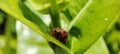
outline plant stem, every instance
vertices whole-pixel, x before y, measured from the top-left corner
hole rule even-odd
[[[57,5],[56,0],[49,0],[51,6],[50,7],[50,13],[52,21],[53,27],[61,27],[61,25],[59,13]]]
[[[65,12],[64,10],[65,17],[66,16],[70,23],[71,20],[72,22],[72,17],[70,13],[68,7]]]
[[[12,28],[11,30],[12,26],[11,27],[12,23],[11,25],[13,19],[9,18],[7,18],[7,20],[5,28],[5,39],[6,43],[4,49],[4,54],[10,54],[11,53],[10,48],[11,48],[10,45],[10,41],[12,34],[12,30],[11,32]],[[8,16],[7,15],[7,17],[8,17]]]

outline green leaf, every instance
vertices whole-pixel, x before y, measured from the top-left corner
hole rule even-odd
[[[112,31],[109,35],[105,35],[107,36],[106,41],[108,44],[112,43],[113,42],[117,42],[118,41],[119,43],[120,39],[120,31],[115,29],[113,30]]]
[[[85,5],[88,1],[89,0],[71,0],[71,2],[69,6],[68,7],[70,14],[73,18],[80,12],[78,11],[82,11],[81,10]]]
[[[40,16],[41,15],[36,12],[35,11],[32,7],[31,9],[31,6],[27,3],[29,2],[24,2],[20,1],[19,4],[20,9],[21,9],[23,14],[25,17],[26,18],[40,27],[40,31],[41,30],[44,32],[48,33],[49,32],[49,28],[47,26],[42,20]]]
[[[105,42],[103,38],[101,36],[91,47],[83,54],[94,54],[92,53],[97,54],[109,54],[109,52]]]
[[[76,15],[77,15],[79,11],[82,11],[80,10],[84,7],[88,0],[71,0],[70,4],[68,5],[67,9],[66,9],[62,11],[61,12],[65,15],[69,22],[71,22]],[[63,6],[64,6],[64,5],[63,4]]]
[[[104,38],[109,48],[110,53],[113,54],[117,54],[118,53],[120,48],[119,49],[120,37],[120,30],[117,30],[118,27],[115,26],[109,33],[105,34]]]
[[[49,13],[49,9],[51,5],[49,4],[51,3],[47,1],[49,0],[39,0],[41,1],[37,0],[27,0],[31,5],[34,9],[44,14],[48,14]],[[65,10],[68,5],[70,2],[70,0],[56,0],[57,2],[57,3],[59,10]]]
[[[120,8],[120,3],[119,3],[120,1],[118,0],[113,1],[115,0],[89,0],[88,2],[77,15],[73,21],[68,25],[67,31],[69,31],[73,26],[79,29],[80,33],[81,34],[76,35],[79,37],[77,38],[73,36],[71,46],[71,50],[75,52],[76,54],[79,53],[77,54],[83,53],[99,38],[106,30],[108,26],[109,26],[111,22],[115,22],[115,20],[114,20],[119,12],[120,12],[119,10]],[[72,31],[74,31],[73,29]]]

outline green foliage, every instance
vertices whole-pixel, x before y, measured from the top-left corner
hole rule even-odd
[[[97,54],[109,54],[109,52],[105,42],[104,41],[102,37],[100,37],[89,49],[84,53],[87,54],[94,54],[92,53]]]
[[[81,35],[80,33],[79,38],[77,38],[73,37],[72,45],[74,46],[71,46],[72,51],[73,51],[79,54],[80,53],[82,53],[92,45],[106,30],[108,26],[108,24],[109,26],[111,22],[114,22],[114,18],[118,15],[116,14],[119,14],[119,6],[120,4],[118,2],[119,0],[109,3],[107,3],[107,0],[101,0],[99,3],[99,0],[95,1],[94,0],[90,0],[86,5],[78,14],[75,18],[70,24],[71,25],[69,25],[67,30],[69,30],[73,27],[71,26],[76,26],[77,28],[81,30]],[[95,5],[96,4],[98,5]],[[79,47],[76,47],[77,46]]]
[[[25,17],[26,18],[35,24],[36,24],[40,27],[40,31],[41,30],[44,32],[48,33],[49,30],[47,26],[42,20],[40,17],[40,13],[39,15],[33,10],[35,9],[30,8],[30,6],[31,5],[27,4],[27,1],[26,3],[24,2],[20,1],[22,2],[19,2],[19,7],[21,8],[22,12]]]
[[[50,2],[47,2],[50,0],[46,1],[48,0],[40,0],[42,1],[36,0],[27,0],[33,8],[34,9],[40,12],[41,13],[45,14],[49,14],[49,9],[51,5],[50,6]],[[70,2],[70,0],[57,0],[56,2],[58,6],[58,9],[61,10],[65,10],[66,9],[66,5],[67,7]]]
[[[69,54],[90,54],[99,52],[99,54],[109,54],[108,50],[103,39],[104,38],[99,38],[109,30],[111,30],[111,28],[116,22],[120,13],[120,1],[118,0],[47,0],[23,0],[25,1],[17,0],[10,0],[6,1],[4,0],[0,0],[0,9],[2,10],[10,16],[12,16],[8,19],[10,20],[10,18],[14,18],[22,23],[25,24],[21,26],[19,26],[19,29],[17,31],[18,36],[17,37],[17,42],[16,40],[17,44],[18,42],[17,49],[14,47],[17,51],[17,54],[27,54],[27,51],[29,51],[29,47],[30,48],[37,51],[34,51],[38,54],[62,54],[60,53]],[[55,27],[59,27],[65,29],[68,33],[69,36],[68,39],[67,43],[65,44],[62,43],[50,35],[50,30]],[[11,39],[11,32],[13,28],[11,27],[9,28],[7,27],[13,25],[8,21],[8,25],[6,28],[6,33],[8,29],[8,34],[6,34],[7,38],[8,44],[6,45],[5,46],[5,50],[9,51],[11,46],[9,44],[10,41],[8,41],[9,40]],[[50,25],[51,27],[48,26],[42,21],[46,19],[41,19],[42,13],[43,15],[47,14],[51,16],[51,22],[53,26]],[[120,30],[117,32],[116,30],[111,33],[109,38],[108,39],[106,38],[108,40],[108,44],[110,41],[111,43],[114,38],[113,36],[115,35],[117,37],[115,38],[116,40],[119,35]],[[51,46],[50,43],[53,43],[54,46],[53,47],[49,47]],[[101,50],[97,50],[95,51],[94,52],[95,48],[99,48]],[[0,15],[1,16],[0,18],[2,18],[2,15],[1,13]],[[26,31],[29,33],[25,34],[25,32]],[[0,22],[2,22],[2,19],[1,20]],[[118,24],[119,26],[119,21]],[[28,27],[26,27],[27,25]],[[14,32],[16,32],[15,30]],[[8,54],[7,52],[6,54]],[[119,38],[118,39],[119,41]]]

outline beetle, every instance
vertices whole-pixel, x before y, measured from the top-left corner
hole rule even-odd
[[[58,40],[62,42],[62,43],[66,43],[68,38],[68,34],[67,33],[64,29],[58,28],[53,28],[50,34]]]

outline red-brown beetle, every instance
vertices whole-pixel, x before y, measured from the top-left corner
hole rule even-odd
[[[57,39],[58,40],[62,42],[62,43],[66,43],[68,38],[68,36],[67,32],[63,29],[57,28],[53,28],[51,32],[51,35]]]

